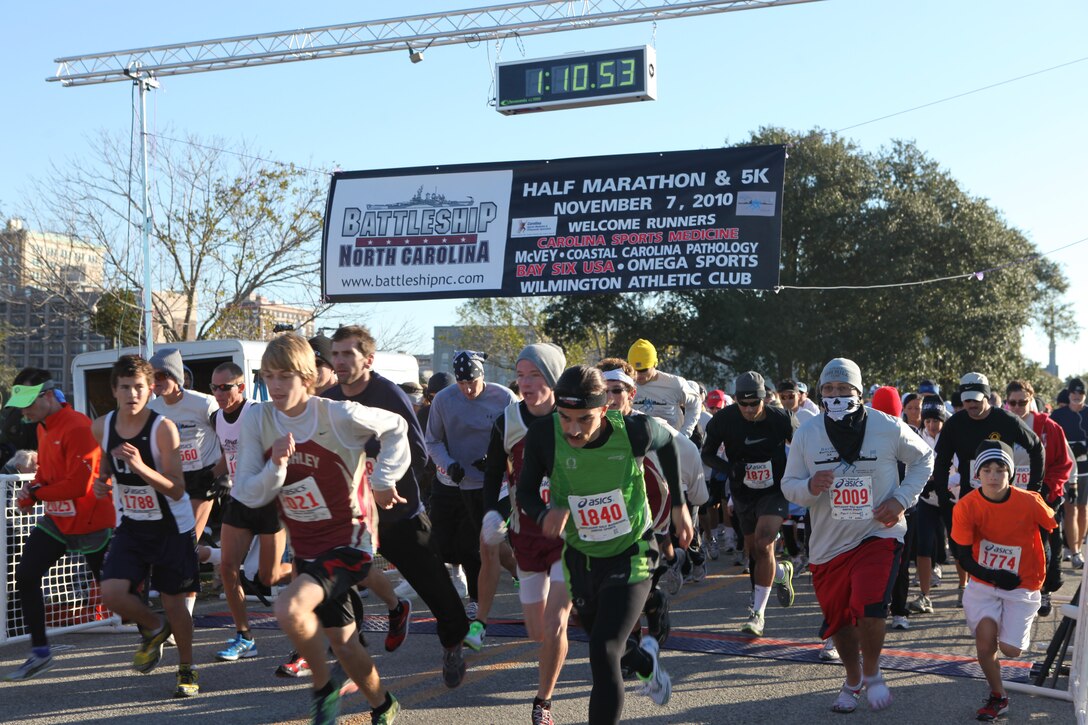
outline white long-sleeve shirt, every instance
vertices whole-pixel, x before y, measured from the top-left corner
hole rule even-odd
[[[265,418],[263,406],[273,406],[271,402],[254,405],[243,414],[238,450],[238,458],[232,495],[243,504],[256,508],[273,501],[284,484],[287,466],[276,466],[267,456],[262,437],[279,438],[291,432],[297,445],[312,439],[319,441],[333,435],[342,446],[362,453],[365,445],[372,438],[377,437],[381,448],[369,477],[370,487],[375,490],[393,490],[410,463],[410,453],[406,437],[407,425],[401,416],[382,409],[368,407],[349,401],[330,401],[311,396],[304,411],[299,416],[291,417],[274,410],[275,431],[262,431],[262,422]],[[327,405],[330,430],[320,430],[317,405]]]
[[[903,421],[870,408],[859,459],[851,467],[843,461],[827,436],[823,415],[804,421],[794,435],[781,485],[784,496],[790,501],[808,508],[812,522],[809,555],[811,563],[822,564],[851,549],[870,537],[903,539],[907,524],[902,516],[891,528],[871,517],[871,511],[893,497],[906,509],[914,505],[933,471],[934,451]],[[814,496],[809,488],[809,480],[821,470],[835,471],[837,488]],[[836,489],[841,490],[847,486],[868,489],[869,516],[865,517],[860,494],[840,498],[833,514],[832,497]],[[905,476],[899,481],[898,462],[905,463]]]
[[[649,382],[638,384],[632,405],[634,410],[662,419],[685,436],[691,436],[697,424],[702,407],[700,396],[689,389],[684,378],[663,372],[657,371],[655,378]]]

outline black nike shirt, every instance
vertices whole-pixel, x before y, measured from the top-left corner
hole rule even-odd
[[[765,417],[761,420],[750,422],[744,419],[739,407],[735,402],[715,414],[706,427],[706,437],[702,456],[705,464],[719,470],[728,470],[732,491],[736,497],[750,498],[779,490],[786,462],[786,444],[790,442],[798,424],[793,414],[780,408],[764,405]],[[745,485],[746,470],[749,464],[764,463],[770,461],[774,484],[766,488],[755,488]],[[716,453],[723,444],[728,461],[723,463]]]

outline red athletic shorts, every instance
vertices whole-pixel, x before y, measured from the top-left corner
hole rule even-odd
[[[895,539],[874,537],[865,540],[856,547],[837,556],[824,564],[809,564],[813,585],[824,619],[819,635],[821,639],[830,636],[843,627],[855,625],[861,617],[885,618],[888,612],[893,585],[897,575],[903,544]]]

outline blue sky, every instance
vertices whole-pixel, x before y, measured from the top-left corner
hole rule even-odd
[[[164,135],[247,140],[265,156],[318,169],[369,169],[717,147],[741,139],[761,125],[836,130],[1062,64],[1059,69],[843,131],[864,149],[875,150],[893,138],[912,139],[975,196],[985,197],[1045,252],[1088,238],[1088,223],[1083,218],[1088,147],[1084,142],[1088,100],[1088,59],[1082,35],[1088,24],[1088,3],[1078,0],[1030,3],[989,0],[882,2],[871,0],[830,1],[660,22],[657,27],[633,25],[507,40],[500,51],[502,61],[656,43],[659,74],[659,101],[506,118],[487,105],[496,50],[492,44],[431,48],[421,64],[410,64],[407,51],[166,78],[149,100],[149,126]],[[100,131],[128,131],[130,87],[122,82],[74,89],[47,82],[55,57],[480,6],[476,2],[193,2],[129,6],[61,1],[45,5],[9,4],[1,12],[6,32],[0,51],[0,70],[8,108],[0,120],[5,149],[0,184],[0,209],[9,214],[27,210],[32,179],[43,177],[49,162],[68,163],[88,156],[92,137]],[[420,343],[414,351],[428,351],[432,325],[456,324],[453,302],[433,301],[337,307],[328,325],[366,313],[377,330],[415,327]],[[1053,255],[1073,284],[1068,297],[1081,319],[1088,319],[1088,288],[1081,284],[1088,269],[1088,242]],[[1058,346],[1062,373],[1088,371],[1088,351],[1074,341]],[[1045,363],[1046,343],[1029,331],[1024,352]]]

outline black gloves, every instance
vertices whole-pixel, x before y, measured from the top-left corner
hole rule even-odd
[[[215,479],[208,491],[212,498],[220,498],[228,495],[232,487],[232,482],[228,474],[223,474]]]
[[[1016,573],[1006,570],[991,570],[990,580],[997,588],[1009,591],[1016,589],[1021,584],[1021,578]]]
[[[461,465],[457,462],[453,462],[447,469],[447,474],[454,483],[458,484],[465,478],[465,471]]]
[[[485,472],[487,457],[486,455],[472,462],[471,466],[481,472]]]

